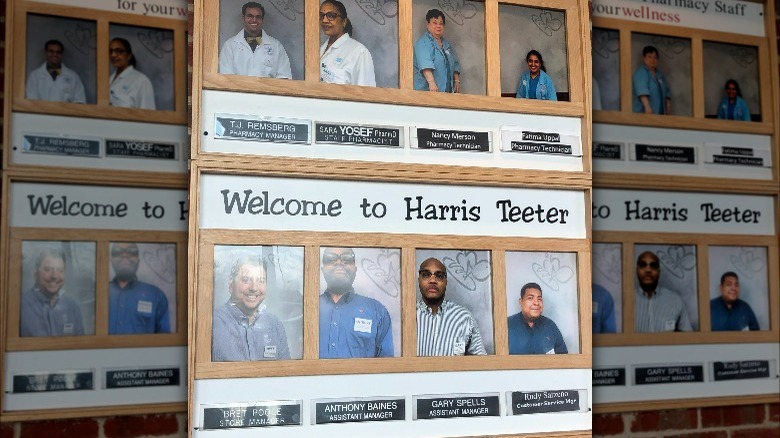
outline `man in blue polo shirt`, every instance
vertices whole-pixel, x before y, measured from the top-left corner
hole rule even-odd
[[[355,252],[350,248],[326,248],[323,253],[321,268],[327,287],[320,297],[319,308],[320,321],[319,328],[319,358],[392,357],[394,353],[391,318],[385,306],[376,300],[356,293],[353,286],[357,271]]]
[[[140,261],[139,249],[136,243],[114,243],[111,247],[111,262],[115,275],[114,279],[109,283],[109,334],[134,334],[157,333],[170,333],[170,328],[168,306],[168,301],[164,293],[156,286],[138,280],[136,274]]]
[[[567,354],[568,350],[561,334],[556,324],[550,319],[542,315],[543,309],[542,288],[536,283],[527,283],[521,289],[521,296],[519,301],[521,312],[508,317],[509,354]]]
[[[721,296],[711,300],[710,304],[711,328],[712,331],[737,331],[760,330],[756,317],[749,304],[739,298],[740,289],[738,275],[734,272],[729,271],[723,274],[720,281],[720,288]]]

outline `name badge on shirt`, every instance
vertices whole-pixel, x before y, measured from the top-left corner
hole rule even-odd
[[[266,46],[265,49],[266,52],[269,56],[273,54],[274,52],[274,51],[273,47],[269,46]]]
[[[749,331],[749,326],[744,326],[746,327],[743,327],[741,331]]]
[[[592,313],[594,314],[598,313],[598,303],[597,301],[593,301],[592,304]]]
[[[459,342],[455,342],[454,347],[454,355],[464,355],[465,353],[466,348],[466,344],[463,340]]]
[[[66,323],[64,324],[63,325],[63,334],[73,334],[74,332],[74,324],[72,323]]]
[[[273,358],[277,357],[277,347],[274,345],[264,346],[264,352],[263,357],[266,358]]]
[[[372,332],[372,323],[373,321],[369,319],[365,319],[356,317],[354,320],[354,325],[353,330],[357,332],[370,333]]]
[[[553,348],[546,352],[545,354],[555,354],[554,347]]]
[[[666,320],[664,324],[664,331],[674,331],[675,329],[675,321],[673,320]]]
[[[137,306],[137,311],[138,313],[142,313],[151,314],[153,306],[151,302],[149,301],[139,300]]]

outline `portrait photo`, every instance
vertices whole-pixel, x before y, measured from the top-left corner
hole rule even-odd
[[[769,269],[767,247],[709,246],[708,253],[710,296],[710,318],[712,331],[747,331],[770,330],[769,303]]]
[[[177,325],[176,313],[177,307],[177,249],[175,243],[158,243],[124,242],[115,241],[110,243],[109,254],[109,335],[175,333]]]
[[[399,248],[325,247],[321,247],[320,255],[319,358],[401,357],[401,256]]]
[[[623,274],[622,261],[622,245],[617,243],[594,243],[592,247],[592,333],[622,333],[622,278]]]
[[[301,359],[303,354],[303,301],[304,279],[304,248],[289,246],[262,246],[214,245],[214,272],[212,338],[212,362]]]
[[[95,21],[36,14],[27,14],[27,20],[25,82],[25,95],[26,99],[72,103],[95,104],[97,100],[96,93],[96,73],[97,69],[96,46],[97,25]]]
[[[631,33],[631,68],[634,73],[632,77],[633,103],[633,111],[639,113],[645,112],[639,96],[648,96],[650,108],[654,114],[666,114],[682,116],[692,116],[692,78],[691,39],[639,33]]]
[[[593,110],[620,111],[620,31],[593,27],[592,32],[592,54],[593,88]]]
[[[547,252],[525,252],[507,251],[506,256],[506,280],[509,354],[563,354],[580,352],[579,335],[577,253]]]
[[[94,242],[63,241],[22,241],[22,263],[20,301],[20,337],[78,336],[95,334],[96,258],[96,246]]]
[[[722,119],[746,121],[761,121],[761,103],[759,73],[758,47],[708,41],[703,41],[703,64],[705,104],[705,111],[706,117]]]

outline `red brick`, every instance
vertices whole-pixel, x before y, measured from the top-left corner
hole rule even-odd
[[[780,403],[775,403],[771,404],[768,404],[768,413],[769,411],[768,421],[773,422],[780,422]]]
[[[728,431],[711,431],[709,432],[699,432],[680,434],[673,434],[663,436],[666,438],[728,438]]]
[[[0,426],[0,438],[13,438],[14,436],[14,430],[12,426],[12,425],[7,424],[3,424],[1,425]]]
[[[731,438],[777,438],[780,434],[780,427],[769,427],[765,428],[744,429],[732,431]]]
[[[653,411],[637,412],[631,426],[631,432],[650,432],[674,429],[680,430],[697,428],[698,422],[696,409],[681,409],[677,410]]]
[[[624,433],[624,423],[622,414],[598,414],[593,416],[593,436],[600,436],[619,435]]]
[[[51,438],[97,438],[99,433],[98,423],[93,419],[70,419],[66,420],[35,422],[26,422],[21,424],[20,438],[38,438],[42,437]]]
[[[760,424],[764,422],[765,414],[765,404],[758,404],[756,405],[734,406],[722,407],[702,408],[701,412],[702,420],[702,427],[706,428],[711,427],[748,425],[751,424]]]
[[[103,427],[104,433],[106,438],[129,438],[143,436],[161,436],[175,434],[179,431],[178,421],[175,415],[151,415],[147,416],[132,416],[107,418],[104,423]]]

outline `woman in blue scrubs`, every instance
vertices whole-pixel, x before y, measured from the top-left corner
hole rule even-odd
[[[557,101],[556,91],[552,80],[546,72],[546,68],[541,54],[535,50],[530,50],[526,56],[526,61],[528,66],[528,70],[522,73],[519,80],[516,96],[518,98],[522,98]]]
[[[658,114],[671,114],[671,101],[669,85],[665,77],[657,68],[659,60],[657,49],[653,46],[647,46],[643,48],[643,65],[638,68],[634,73],[632,79],[632,86],[633,112],[639,113]]]
[[[460,65],[454,49],[447,40],[443,38],[445,23],[445,15],[441,10],[431,9],[426,13],[427,31],[414,45],[414,89],[416,90],[460,93]]]
[[[729,79],[725,85],[725,89],[726,95],[721,102],[718,108],[717,117],[718,119],[722,119],[744,121],[751,121],[751,115],[747,105],[742,97],[741,90],[737,82],[733,79]]]

